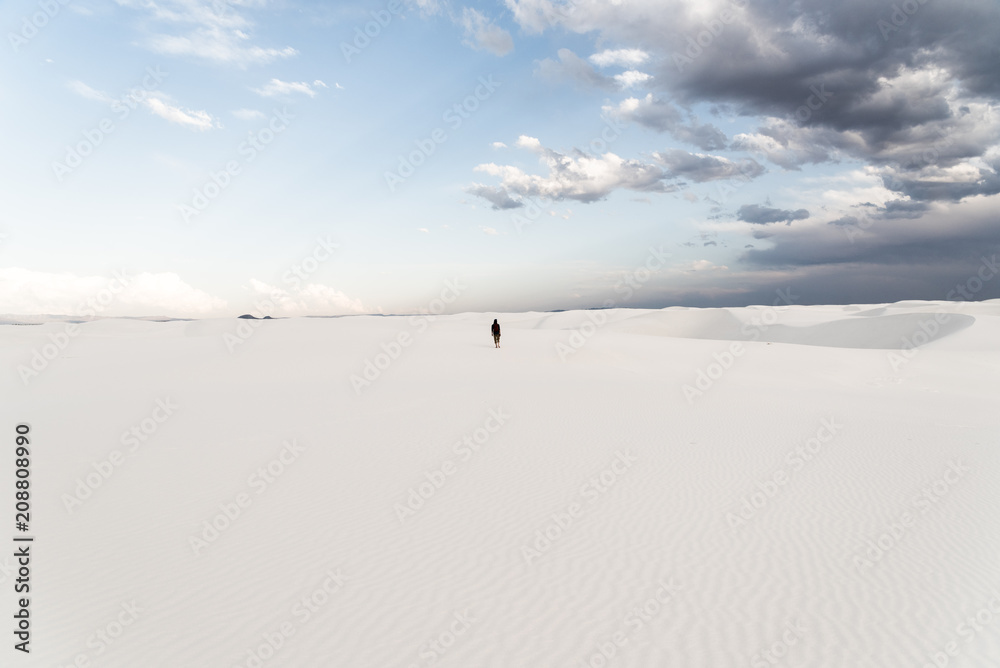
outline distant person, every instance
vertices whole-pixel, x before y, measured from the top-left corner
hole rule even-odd
[[[491,327],[491,331],[495,342],[495,347],[498,348],[500,347],[499,343],[501,334],[500,324],[499,326],[497,319],[495,319]]]

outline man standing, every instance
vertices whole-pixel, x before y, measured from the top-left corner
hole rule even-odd
[[[501,334],[500,326],[498,323],[497,319],[495,319],[492,325],[491,329],[492,333],[495,343],[495,347],[498,348],[500,347],[499,343]]]

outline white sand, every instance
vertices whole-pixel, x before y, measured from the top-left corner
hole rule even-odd
[[[495,351],[488,328],[496,314],[443,315],[430,323],[403,317],[300,318],[242,325],[249,337],[233,345],[241,321],[150,322],[115,318],[85,323],[65,339],[66,323],[0,327],[5,445],[1,494],[12,516],[14,425],[30,423],[33,453],[32,654],[14,653],[9,629],[0,665],[136,667],[359,667],[798,666],[841,668],[939,665],[1000,666],[1000,301],[978,303],[912,302],[891,305],[500,314],[503,348]],[[410,344],[358,394],[350,381],[402,332]],[[121,462],[88,498],[66,509],[77,488],[118,450]],[[16,371],[52,340],[66,343],[26,385]],[[0,558],[4,616],[12,628],[11,558]],[[422,485],[428,499],[401,520],[400,510]],[[916,335],[920,348],[904,357],[898,349]],[[224,530],[202,535],[213,517]],[[121,438],[133,426],[145,440]],[[255,472],[271,463],[270,482]]]

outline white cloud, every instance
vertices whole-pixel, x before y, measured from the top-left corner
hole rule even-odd
[[[426,228],[417,228],[417,231],[427,234],[429,234],[429,230]]]
[[[474,183],[467,191],[488,200],[498,209],[516,208],[523,205],[523,198],[542,197],[554,200],[570,199],[586,202],[601,200],[615,190],[620,189],[648,192],[669,192],[675,188],[663,181],[671,176],[657,165],[624,159],[610,152],[595,156],[576,151],[572,157],[542,146],[538,139],[522,135],[515,145],[536,153],[541,163],[549,169],[546,176],[528,174],[514,166],[491,163],[478,165],[474,170],[501,178],[501,185],[497,187]]]
[[[505,30],[497,25],[476,9],[465,7],[458,23],[464,28],[464,35],[463,44],[477,50],[484,50],[498,56],[503,56],[513,50],[513,41],[511,35]]]
[[[286,82],[276,78],[272,78],[268,83],[261,87],[256,89],[251,89],[256,93],[265,97],[272,97],[285,96],[294,93],[301,93],[313,98],[317,93],[316,88],[320,87],[327,88],[326,84],[321,81],[317,80],[310,84],[307,82]]]
[[[543,148],[539,139],[525,135],[520,135],[515,144],[516,147],[530,150],[534,152],[538,152],[544,149]]]
[[[176,273],[151,273],[145,272],[138,275],[120,297],[121,304],[131,315],[147,312],[154,315],[165,314],[202,314],[219,311],[226,307],[226,302],[191,286],[183,281]]]
[[[657,164],[619,157],[610,151],[597,156],[575,149],[568,155],[543,146],[537,138],[521,134],[515,145],[538,155],[540,163],[548,168],[548,175],[528,174],[514,165],[479,164],[474,170],[501,178],[499,187],[474,182],[465,192],[486,199],[496,210],[515,209],[526,205],[526,200],[537,197],[553,200],[570,199],[588,203],[600,200],[619,189],[641,192],[673,192],[680,186],[667,182],[676,179],[688,179],[698,182],[737,178],[748,180],[763,174],[766,169],[751,158],[732,160],[719,156],[692,153],[679,149],[671,149],[651,154]]]
[[[499,234],[496,229],[486,226],[482,226],[481,229],[484,234],[492,236]]]
[[[626,89],[643,84],[652,79],[653,77],[646,73],[635,70],[628,70],[622,73],[614,75],[614,79],[618,82],[622,89]]]
[[[599,67],[606,67],[614,65],[629,67],[639,65],[648,60],[649,54],[640,49],[632,48],[624,48],[626,49],[606,50],[590,56],[589,60]]]
[[[246,109],[245,108],[232,111],[231,113],[239,119],[248,121],[255,120],[262,120],[267,118],[266,114],[258,110]]]
[[[299,315],[337,315],[370,312],[359,299],[353,299],[335,288],[323,284],[309,283],[291,292],[265,283],[256,279],[250,279],[249,290],[256,302],[265,297],[277,305],[272,315],[294,316]]]
[[[2,268],[0,272],[0,301],[9,312],[17,314],[53,314],[79,316],[92,309],[100,316],[148,315],[191,316],[222,311],[226,306],[226,302],[189,285],[174,273],[141,273],[133,276],[126,272],[120,281],[100,276],[79,276],[74,274],[43,272],[19,268]],[[96,300],[107,294],[113,295],[111,301],[103,308]],[[91,299],[96,306],[87,306]]]
[[[156,92],[150,92],[143,98],[142,103],[154,114],[170,122],[186,126],[198,131],[210,130],[214,127],[221,127],[216,119],[206,111],[185,109],[172,104],[169,96]]]
[[[497,142],[492,142],[491,146],[495,149],[503,149],[508,148],[506,144],[505,143],[500,141],[495,141]]]

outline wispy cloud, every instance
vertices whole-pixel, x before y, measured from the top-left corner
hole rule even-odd
[[[296,56],[298,51],[290,46],[278,48],[260,46],[252,43],[253,22],[245,15],[249,5],[262,6],[267,3],[226,2],[222,0],[215,2],[194,2],[190,0],[116,0],[119,4],[145,13],[154,27],[145,40],[145,46],[154,52],[178,56],[188,56],[225,64],[242,66],[266,64],[278,59]]]
[[[310,97],[315,97],[318,88],[327,88],[328,86],[320,80],[313,81],[312,84],[305,82],[287,82],[273,77],[269,82],[260,88],[252,89],[255,93],[265,97],[275,97],[286,96],[296,93],[304,94]]]
[[[207,111],[187,109],[173,105],[170,97],[161,93],[153,92],[146,95],[142,102],[152,113],[172,123],[182,125],[198,131],[210,130],[216,127],[221,127],[217,120]]]
[[[172,97],[160,91],[143,90],[136,94],[131,94],[126,98],[134,109],[135,103],[140,104],[153,114],[169,122],[185,126],[191,129],[199,131],[209,130],[221,126],[218,120],[207,111],[187,109],[176,104]],[[81,81],[76,80],[69,82],[68,87],[83,98],[109,104],[113,103],[117,100],[104,92],[95,89]],[[245,118],[245,114],[261,113],[248,110],[241,110],[232,113],[238,117]]]
[[[231,114],[241,120],[249,121],[266,119],[266,114],[258,110],[248,109],[245,108],[232,111]]]
[[[69,82],[68,87],[74,92],[84,98],[107,103],[112,103],[112,98],[105,93],[94,89],[81,81],[76,80]]]
[[[497,25],[476,9],[465,7],[458,23],[464,28],[464,36],[463,43],[477,50],[484,50],[502,57],[513,50],[513,41],[510,33]]]

